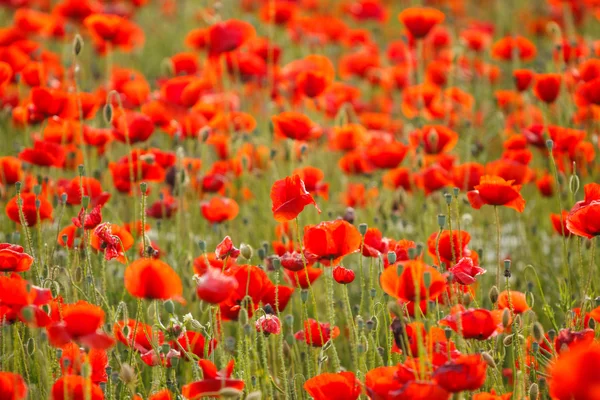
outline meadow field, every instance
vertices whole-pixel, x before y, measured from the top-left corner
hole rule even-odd
[[[600,284],[598,244],[600,229],[600,173],[598,161],[600,126],[600,0],[0,0],[0,209],[0,396],[0,400],[200,399],[429,400],[600,400]]]

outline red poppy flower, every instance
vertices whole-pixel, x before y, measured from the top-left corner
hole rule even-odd
[[[309,345],[316,347],[322,347],[325,343],[338,337],[340,332],[337,326],[331,328],[329,323],[318,322],[312,318],[308,318],[304,323],[304,329],[295,333],[295,338],[300,341],[303,341]]]
[[[65,375],[57,380],[52,387],[51,396],[51,400],[61,400],[65,399],[76,400],[104,400],[104,393],[100,387],[91,381],[91,379],[76,375]]]
[[[530,309],[527,303],[525,294],[511,289],[510,294],[510,300],[509,297],[509,292],[505,291],[501,292],[499,295],[497,304],[499,309],[512,308],[512,311],[516,314],[520,314]]]
[[[256,35],[255,28],[249,23],[244,21],[232,19],[213,24],[206,33],[206,42],[208,46],[208,53],[210,57],[217,57],[225,53],[227,53],[237,49],[247,41]]]
[[[116,258],[120,263],[125,263],[125,252],[133,246],[134,240],[130,233],[125,229],[116,224],[102,223],[94,229],[91,239],[91,247],[98,251],[104,252],[105,259],[109,261]]]
[[[392,169],[397,167],[404,159],[409,149],[403,144],[399,142],[392,142],[390,143],[381,143],[375,144],[367,149],[367,156],[371,164],[380,169]]]
[[[66,185],[64,190],[67,195],[67,203],[71,205],[77,205],[81,204],[82,198],[84,196],[88,196],[90,200],[90,204],[93,206],[103,206],[111,198],[111,194],[103,190],[100,181],[94,178],[88,177],[74,178]]]
[[[136,320],[132,319],[128,319],[127,321],[118,321],[113,326],[113,333],[116,339],[125,345],[143,354],[152,350],[152,343],[150,342],[156,335],[159,346],[164,342],[164,333],[161,331],[153,331],[152,327]]]
[[[101,207],[96,205],[89,213],[82,207],[76,218],[72,218],[73,225],[79,228],[83,228],[86,230],[90,230],[95,228],[102,222]]]
[[[407,302],[424,300],[435,298],[443,292],[446,285],[446,281],[442,274],[432,267],[419,260],[410,260],[396,264],[385,269],[380,276],[380,283],[384,292],[397,299]],[[424,276],[426,272],[430,274],[430,284],[428,289],[425,285]],[[419,285],[418,289],[415,284]]]
[[[202,359],[208,357],[216,347],[217,343],[216,339],[207,340],[202,333],[190,331],[188,330],[177,339],[178,344],[184,349],[189,352],[197,356]],[[171,347],[179,349],[178,345],[174,345]]]
[[[571,233],[567,227],[567,223],[569,212],[564,210],[560,213],[562,214],[557,214],[551,213],[550,218],[555,232],[566,237],[570,237],[572,233]]]
[[[59,312],[57,309],[57,315],[54,310],[51,317],[55,321],[46,327],[49,341],[53,346],[61,347],[73,341],[87,346],[91,348],[102,349],[106,349],[110,347],[114,344],[114,340],[101,330],[105,317],[104,312],[100,307],[81,300],[76,303],[70,304],[63,304]]]
[[[472,207],[479,210],[485,204],[497,206],[504,206],[515,209],[519,212],[523,211],[525,207],[525,201],[520,193],[521,185],[513,185],[513,181],[507,181],[502,178],[495,176],[485,175],[481,177],[479,184],[475,186],[475,190],[467,192],[468,199]]]
[[[284,270],[285,274],[285,278],[287,282],[291,285],[304,289],[308,289],[323,273],[323,269],[307,266],[305,269],[296,271],[288,269]]]
[[[232,241],[230,237],[226,236],[217,246],[214,254],[217,259],[222,260],[229,258],[236,259],[240,254],[240,250],[234,246]]]
[[[414,248],[416,249],[416,242],[404,239],[396,241],[392,239],[389,242],[389,251],[393,251],[395,253],[397,262],[410,260],[409,253],[409,249]],[[384,257],[384,265],[387,269],[390,265],[387,257]]]
[[[126,269],[124,275],[125,287],[130,294],[135,297],[152,300],[156,299],[163,300],[172,299],[184,303],[182,296],[183,288],[181,281],[177,273],[167,264],[161,260],[149,259],[139,259],[130,264]]]
[[[321,169],[312,166],[308,166],[303,168],[294,170],[293,174],[299,176],[302,182],[304,182],[305,188],[311,195],[323,197],[326,201],[328,198],[329,184],[324,182],[323,181],[325,175]]]
[[[455,331],[460,333],[464,339],[469,339],[486,340],[496,332],[498,325],[494,318],[493,314],[489,310],[483,309],[468,309],[468,310],[456,312],[440,320],[440,325],[448,326]]]
[[[25,400],[27,396],[27,387],[23,378],[19,374],[10,372],[0,372],[0,398],[14,400]]]
[[[337,373],[323,373],[308,380],[304,383],[304,388],[314,400],[324,400],[341,399],[356,400],[361,394],[362,390],[362,386],[360,382],[352,372],[341,372]]]
[[[485,273],[487,271],[474,264],[473,259],[468,257],[463,257],[452,267],[447,270],[452,274],[453,282],[458,283],[462,285],[470,285],[476,282],[476,277]]]
[[[600,76],[588,82],[581,84],[577,89],[576,94],[578,98],[583,99],[584,103],[594,105],[600,105]]]
[[[201,210],[204,217],[211,223],[220,223],[232,220],[236,217],[239,211],[239,207],[235,200],[224,197],[213,197],[207,202],[203,202],[201,205]]]
[[[385,187],[394,190],[401,188],[408,192],[410,192],[412,188],[411,185],[411,174],[408,168],[400,167],[394,169],[388,170],[383,176],[382,180]]]
[[[45,167],[62,167],[65,161],[65,152],[63,147],[55,143],[36,139],[32,148],[26,148],[19,153],[19,159],[32,164]]]
[[[550,394],[554,399],[563,400],[572,400],[597,399],[597,388],[600,383],[598,376],[595,372],[600,368],[600,344],[596,343],[587,343],[575,346],[567,352],[561,353],[557,360],[550,368]]]
[[[303,141],[307,141],[313,138],[318,130],[317,125],[310,120],[307,116],[301,113],[291,111],[293,112],[284,112],[273,116],[271,120],[273,124],[274,132],[277,137]]]
[[[584,200],[576,203],[568,214],[566,221],[567,230],[573,234],[590,239],[600,234],[600,223],[598,217],[600,210],[600,184],[592,183],[584,186],[585,195]]]
[[[0,243],[0,272],[21,272],[29,270],[35,259],[30,255],[24,252],[23,247],[7,243]]]
[[[111,46],[117,47],[124,51],[128,51],[139,45],[143,44],[144,40],[144,32],[134,23],[122,17],[112,14],[101,14],[100,13],[90,15],[83,21],[85,26],[90,33],[94,42],[102,54]]]
[[[515,83],[516,88],[519,92],[523,92],[527,90],[531,85],[535,78],[535,74],[532,70],[526,69],[518,69],[513,71],[513,76]]]
[[[144,142],[150,138],[154,131],[154,124],[150,118],[150,117],[138,112],[128,111],[113,119],[113,137],[120,142],[133,144],[135,143]]]
[[[479,389],[484,384],[486,377],[487,364],[478,353],[473,355],[462,355],[437,368],[434,373],[432,378],[442,387],[449,392],[454,393],[465,391],[471,391]]]
[[[87,360],[91,368],[91,374],[90,378],[93,383],[107,382],[108,376],[105,369],[109,366],[107,350],[97,349],[91,349],[87,353],[74,343],[70,343],[63,347],[62,348],[62,354],[59,361],[63,375],[81,375],[83,365]]]
[[[368,393],[371,398],[381,400],[394,400],[398,399],[415,400],[449,400],[450,394],[435,382],[417,379],[417,374],[412,368],[401,365],[393,367],[379,367],[367,372],[365,385]]]
[[[522,61],[528,61],[533,60],[536,56],[537,50],[534,44],[526,38],[521,36],[507,36],[497,41],[492,48],[492,55],[494,58],[506,61],[511,61],[514,53]]]
[[[362,239],[358,229],[344,220],[337,220],[321,222],[319,225],[306,226],[303,241],[305,248],[305,255],[308,260],[320,262],[325,265],[331,265],[338,264],[343,257],[359,250]]]
[[[310,193],[306,189],[304,183],[297,174],[284,179],[276,181],[271,188],[272,211],[276,221],[281,222],[289,221],[295,219],[303,210],[306,205],[312,204],[320,213],[320,210]]]
[[[198,280],[196,291],[199,298],[202,300],[212,304],[218,304],[228,299],[238,287],[238,281],[233,277],[225,274],[215,268],[209,268]]]
[[[12,185],[21,180],[23,173],[21,165],[21,160],[16,157],[8,156],[0,157],[0,182],[4,185]]]
[[[354,281],[355,278],[355,274],[353,270],[346,268],[342,266],[336,266],[333,270],[333,277],[336,282],[342,284],[348,284]]]
[[[462,257],[470,257],[472,252],[466,248],[471,238],[469,233],[465,231],[457,231],[443,230],[441,233],[435,232],[431,234],[427,241],[428,250],[430,254],[435,260],[450,266]]]
[[[452,170],[452,179],[454,184],[460,189],[466,191],[474,190],[474,187],[479,183],[480,179],[484,174],[484,168],[481,164],[474,162],[470,162],[463,164],[454,166]]]
[[[427,36],[433,27],[443,22],[445,18],[444,13],[436,9],[425,7],[412,7],[404,9],[399,15],[398,18],[404,25],[414,39],[421,39]]]
[[[0,308],[0,318],[4,319],[8,324],[20,320],[32,327],[45,327],[50,321],[48,316],[39,306],[49,303],[51,299],[51,293],[49,289],[43,289],[32,285],[15,272],[9,275],[0,276]]]
[[[294,292],[294,288],[288,286],[280,285],[275,285],[270,281],[265,282],[264,288],[261,299],[261,303],[266,306],[267,305],[271,305],[275,311],[280,312],[284,310],[291,299],[292,295]]]
[[[213,397],[218,397],[221,390],[226,389],[242,391],[244,387],[244,381],[231,378],[234,366],[234,360],[230,360],[225,369],[218,371],[215,365],[211,362],[207,360],[200,360],[199,364],[203,371],[203,379],[189,384],[183,385],[182,390],[182,394],[186,399],[195,400],[208,396]]]
[[[550,104],[555,102],[559,95],[561,86],[562,79],[562,75],[555,73],[550,73],[546,74],[537,74],[535,80],[533,88],[535,94],[538,99],[546,103]]]
[[[389,242],[387,239],[383,239],[382,233],[376,228],[368,228],[364,236],[362,248],[362,255],[366,257],[378,257],[382,255],[387,253],[389,246]]]
[[[39,222],[52,219],[53,208],[50,202],[43,197],[39,197],[32,193],[21,193],[20,195],[22,202],[22,206],[21,206],[25,222],[28,227],[34,226]],[[21,225],[18,201],[19,195],[14,197],[7,203],[5,211],[7,216],[13,221]],[[39,200],[39,210],[36,204]],[[39,214],[39,221],[38,218],[38,212]]]

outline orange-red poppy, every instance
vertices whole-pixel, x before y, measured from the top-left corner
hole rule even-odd
[[[523,92],[527,90],[531,85],[535,78],[535,74],[532,70],[526,69],[517,69],[513,71],[513,76],[515,83],[516,88],[519,92]]]
[[[578,400],[589,399],[597,399],[597,388],[600,382],[595,372],[600,366],[600,344],[594,342],[592,343],[585,343],[575,346],[568,351],[561,354],[549,370],[550,376],[550,394],[554,399],[563,400],[574,399]]]
[[[184,303],[183,296],[183,287],[178,274],[166,263],[160,260],[152,259],[138,259],[132,263],[126,268],[124,276],[125,287],[132,296],[139,298],[153,300],[165,300],[172,299]]]
[[[249,23],[244,21],[233,19],[219,22],[210,26],[205,34],[205,42],[208,48],[208,53],[210,57],[217,57],[223,54],[237,49],[250,39],[256,35],[255,28]]]
[[[67,399],[76,400],[104,400],[104,393],[100,387],[91,381],[91,379],[76,375],[65,375],[57,380],[52,387],[51,396],[51,400],[58,400]]]
[[[555,102],[559,95],[562,81],[562,75],[557,73],[548,73],[546,74],[537,74],[535,78],[533,89],[534,93],[538,99],[546,103],[550,104]]]
[[[297,174],[277,181],[272,186],[270,195],[272,202],[272,209],[273,215],[276,221],[281,222],[289,221],[295,219],[303,210],[306,206],[312,204],[320,213],[320,210],[312,196],[306,189],[304,183]]]
[[[91,247],[96,250],[104,253],[106,260],[111,260],[115,258],[121,263],[125,263],[125,252],[133,246],[134,240],[131,234],[124,228],[116,224],[102,223],[95,228],[91,237]]]
[[[275,115],[271,119],[276,137],[287,138],[295,140],[306,141],[312,139],[318,130],[317,125],[312,122],[306,115],[298,112],[290,111],[292,112],[285,112]]]
[[[29,270],[35,259],[30,255],[24,252],[24,250],[22,246],[6,243],[0,243],[0,272],[21,272]]]
[[[39,222],[52,219],[53,208],[51,204],[45,197],[37,196],[33,193],[22,193],[14,197],[7,203],[5,210],[7,216],[13,221],[19,224],[21,224],[19,207],[21,208],[26,226],[30,227],[34,226]],[[19,196],[22,202],[22,206],[18,206]]]
[[[492,47],[492,56],[497,59],[505,61],[511,61],[514,55],[523,61],[529,61],[534,59],[537,54],[536,46],[528,39],[522,36],[508,36],[496,41]]]
[[[439,321],[440,325],[448,326],[455,331],[460,333],[464,339],[469,339],[486,340],[495,333],[498,328],[498,323],[491,312],[486,309],[467,309],[467,310],[455,312]]]
[[[322,347],[325,343],[338,337],[340,333],[338,326],[331,327],[330,323],[319,322],[311,318],[309,318],[304,321],[303,330],[295,333],[295,338],[300,341],[303,341],[309,345],[316,347]]]
[[[356,377],[353,372],[341,372],[337,373],[323,373],[313,377],[304,383],[304,388],[314,400],[323,400],[342,399],[355,400],[362,394],[362,386],[360,382]]]
[[[450,393],[456,393],[464,391],[471,391],[479,389],[485,383],[487,366],[481,355],[477,354],[471,355],[461,355],[436,369],[432,377],[438,384]]]
[[[407,302],[426,300],[431,298],[435,298],[444,291],[446,284],[446,280],[442,274],[434,268],[426,264],[420,260],[409,260],[400,262],[385,269],[380,276],[380,284],[384,292],[397,299]],[[428,273],[430,277],[429,287],[426,287],[424,273]]]
[[[303,239],[305,255],[308,260],[317,261],[325,265],[331,266],[339,263],[343,257],[359,250],[361,242],[361,236],[357,228],[343,220],[321,222],[318,225],[306,226]]]
[[[554,231],[559,234],[566,237],[570,237],[571,233],[567,227],[567,221],[569,212],[564,210],[560,213],[562,214],[557,214],[551,213],[550,216],[551,221]]]
[[[22,376],[17,373],[10,372],[6,372],[2,371],[0,374],[0,396],[3,398],[13,400],[25,400],[27,396],[28,389]]]
[[[525,207],[525,201],[520,193],[520,185],[513,185],[513,181],[507,181],[502,178],[495,176],[485,175],[481,177],[479,184],[475,186],[475,189],[467,193],[469,202],[474,209],[479,209],[486,204],[496,206],[504,206],[515,209],[519,212],[523,211]]]
[[[104,53],[112,47],[118,48],[124,51],[129,51],[136,47],[144,43],[144,33],[141,28],[132,22],[122,17],[112,14],[102,14],[98,13],[87,16],[83,22],[90,33],[95,44],[100,53]]]
[[[104,311],[98,306],[94,305],[82,300],[72,304],[62,304],[59,310],[53,310],[51,317],[53,322],[46,327],[50,344],[57,347],[61,347],[71,342],[76,342],[91,348],[102,349],[106,349],[110,347],[114,344],[114,340],[101,330],[105,317]]]
[[[182,386],[182,394],[186,399],[193,400],[197,400],[206,396],[212,396],[219,393],[222,389],[228,389],[242,392],[245,385],[243,380],[232,378],[234,366],[234,360],[231,360],[223,370],[218,371],[214,363],[208,360],[200,360],[199,364],[203,372],[203,378],[202,380],[187,384]]]
[[[204,217],[211,223],[220,223],[232,220],[239,214],[239,207],[236,201],[232,199],[224,197],[213,197],[208,201],[201,203],[201,210]]]
[[[199,298],[203,301],[213,304],[218,304],[228,299],[238,287],[238,281],[233,277],[223,273],[218,268],[208,268],[205,273],[200,276],[197,283],[196,292]]]
[[[59,361],[63,375],[82,375],[82,366],[88,361],[91,368],[91,373],[90,378],[93,383],[107,382],[108,376],[106,370],[109,365],[107,351],[102,349],[91,349],[87,352],[83,351],[76,343],[70,343],[63,347],[62,348],[62,354]]]
[[[600,226],[597,215],[600,210],[600,184],[591,183],[584,186],[585,195],[584,200],[577,202],[569,212],[566,221],[566,227],[569,232],[576,235],[588,238],[592,238],[600,234]]]
[[[403,10],[398,16],[399,20],[403,23],[405,27],[409,32],[411,36],[417,39],[421,39],[426,37],[432,29],[435,26],[443,22],[445,18],[444,13],[436,9],[425,7],[411,7]]]

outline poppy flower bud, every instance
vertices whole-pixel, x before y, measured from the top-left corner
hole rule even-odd
[[[250,393],[245,397],[245,400],[261,400],[262,398],[262,392],[260,391],[254,391]]]
[[[111,125],[112,124],[113,116],[113,107],[111,103],[108,103],[104,106],[103,113],[104,120],[107,125]]]
[[[241,396],[243,392],[240,390],[233,388],[229,387],[225,387],[219,391],[219,397],[224,399],[231,400],[239,399]]]
[[[162,345],[160,349],[160,352],[164,354],[168,354],[171,349],[171,346],[168,344],[166,343]]]
[[[31,307],[25,307],[21,309],[21,314],[24,320],[28,322],[34,322],[35,320],[35,316],[34,309]]]
[[[391,251],[390,250],[387,254],[387,258],[389,263],[392,264],[394,264],[396,261],[397,256],[395,252]],[[398,274],[401,274],[401,270],[400,273]]]
[[[240,253],[244,259],[249,260],[252,258],[253,254],[253,250],[251,246],[244,243],[243,242],[240,246]]]
[[[537,400],[539,395],[539,387],[537,383],[532,383],[529,389],[529,399],[533,400]]]
[[[541,343],[544,338],[544,329],[542,325],[538,322],[535,322],[533,326],[533,336],[535,340],[537,343]]]
[[[140,182],[140,189],[143,196],[147,195],[147,184],[146,182],[142,182],[141,184]]]
[[[167,76],[173,76],[175,71],[173,63],[171,59],[170,58],[166,58],[162,60],[160,67],[162,75]]]
[[[494,369],[496,368],[496,364],[494,359],[493,358],[490,354],[486,352],[482,352],[481,354],[482,358],[486,363],[489,367]]]
[[[136,376],[135,371],[129,364],[123,363],[120,370],[119,375],[120,379],[127,385],[132,383],[136,381]]]
[[[80,34],[76,34],[73,40],[72,47],[73,52],[74,56],[78,56],[81,52],[84,46],[84,42],[83,39]]]
[[[248,322],[248,313],[246,309],[242,308],[239,313],[239,318],[238,316],[239,321],[242,325],[246,325]]]
[[[163,305],[166,311],[170,314],[174,314],[175,308],[174,310],[174,305],[173,301],[169,299],[164,302]]]
[[[503,327],[506,328],[510,325],[511,321],[510,310],[507,308],[506,307],[503,311],[502,315],[502,319],[501,319]]]
[[[438,224],[440,228],[441,229],[443,229],[445,227],[446,223],[446,215],[444,214],[439,214],[437,218]]]
[[[371,299],[373,299],[377,296],[376,295],[377,292],[375,288],[371,288],[370,291],[370,295]],[[387,294],[384,294],[384,298],[385,296]]]
[[[580,187],[580,181],[578,175],[574,174],[570,177],[569,182],[569,188],[571,193],[575,195],[578,191]]]
[[[507,347],[511,346],[513,342],[514,334],[509,334],[511,335],[507,335],[503,340],[503,343],[505,347]]]
[[[595,330],[596,325],[596,321],[592,318],[591,317],[588,323],[588,328],[593,329],[591,330]]]
[[[358,228],[361,235],[364,236],[366,233],[368,229],[368,225],[365,223],[361,223]]]

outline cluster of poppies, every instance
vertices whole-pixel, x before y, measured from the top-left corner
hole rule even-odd
[[[0,128],[0,206],[5,209],[0,264],[0,400],[40,397],[54,400],[247,398],[382,400],[467,398],[475,400],[521,399],[600,400],[595,366],[600,366],[600,303],[595,236],[600,235],[600,187],[596,160],[600,122],[600,38],[595,37],[600,19],[598,0],[546,0],[518,6],[450,0],[428,0],[418,7],[385,0],[245,0],[207,4],[169,0],[5,0],[5,25],[0,32]]]

